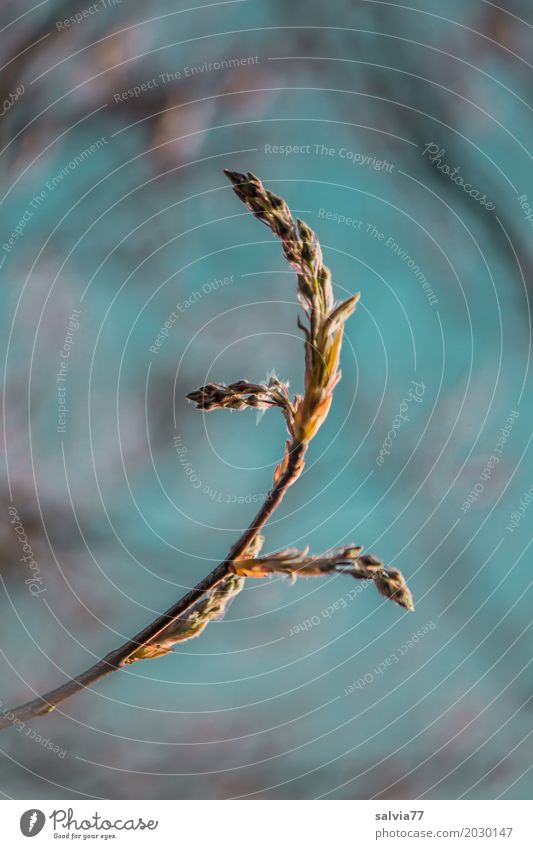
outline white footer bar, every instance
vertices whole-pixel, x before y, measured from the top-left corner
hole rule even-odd
[[[412,849],[431,847],[508,847],[512,849],[533,849],[533,833],[530,802],[525,801],[294,801],[167,801],[153,800],[69,801],[5,801],[0,803],[1,844],[7,847],[32,846],[36,848],[75,844],[126,847],[197,847],[201,849],[291,849],[296,846],[308,849],[387,847],[408,847]]]

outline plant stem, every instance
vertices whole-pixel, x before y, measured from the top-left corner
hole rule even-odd
[[[275,472],[273,487],[252,522],[232,547],[225,560],[166,611],[133,637],[83,672],[59,687],[10,711],[3,710],[0,716],[0,730],[14,723],[50,712],[62,702],[131,662],[167,653],[175,642],[192,636],[207,624],[209,617],[223,611],[229,596],[241,590],[238,578],[257,577],[274,572],[315,575],[334,570],[349,574],[357,578],[370,576],[381,594],[409,610],[413,609],[412,597],[399,571],[384,568],[382,563],[369,555],[360,556],[360,547],[347,547],[336,556],[308,558],[302,553],[297,560],[285,552],[266,559],[257,557],[262,541],[260,532],[282,500],[287,490],[302,473],[307,447],[328,414],[334,389],[340,378],[339,359],[345,321],[354,311],[359,295],[354,295],[338,305],[334,302],[330,271],[323,263],[320,245],[315,233],[301,220],[294,221],[286,202],[266,189],[256,175],[226,171],[235,192],[257,218],[267,225],[281,241],[284,256],[296,271],[299,297],[309,323],[297,322],[305,335],[305,392],[291,400],[288,394],[288,385],[273,377],[267,384],[252,384],[245,379],[229,384],[208,384],[187,396],[200,410],[258,408],[276,406],[282,409],[289,435],[283,458]],[[173,632],[172,625],[178,620],[178,626]],[[241,572],[236,564],[241,561]]]
[[[131,655],[141,647],[153,642],[159,633],[163,631],[170,623],[186,613],[191,607],[232,572],[232,564],[243,555],[257,534],[269,519],[282,500],[288,488],[299,476],[303,467],[303,459],[307,447],[305,443],[293,442],[288,451],[289,460],[286,468],[275,484],[252,522],[233,546],[225,559],[193,588],[164,613],[154,620],[145,628],[118,648],[112,651],[88,669],[64,684],[31,701],[4,712],[0,717],[0,730],[9,727],[16,720],[22,721],[49,713],[59,704],[123,667]]]

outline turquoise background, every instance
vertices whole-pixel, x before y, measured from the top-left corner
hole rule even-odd
[[[338,300],[360,290],[362,302],[348,324],[342,358],[343,375],[329,418],[309,450],[306,470],[267,528],[265,551],[306,544],[316,553],[353,541],[403,571],[415,596],[416,612],[408,615],[368,587],[354,596],[349,579],[249,581],[225,618],[168,657],[132,666],[61,706],[55,714],[1,734],[0,791],[13,798],[528,798],[531,794],[531,520],[531,416],[530,338],[531,226],[518,198],[532,198],[531,10],[525,0],[498,7],[484,2],[414,3],[255,0],[210,4],[121,2],[64,25],[87,4],[52,0],[32,11],[29,3],[4,2],[2,102],[22,83],[25,91],[0,117],[2,196],[0,317],[5,406],[0,486],[1,514],[0,709],[20,703],[74,675],[138,630],[221,560],[268,490],[286,435],[277,411],[197,414],[183,396],[206,381],[264,380],[272,371],[301,390],[303,357],[294,279],[273,236],[233,196],[222,168],[254,171],[319,233]],[[47,591],[33,598],[7,509],[17,508]],[[58,434],[57,374],[72,309],[81,310],[68,361],[66,431]],[[496,205],[488,211],[423,154],[430,142],[445,150],[441,160]],[[420,403],[412,401],[382,466],[376,459],[413,380],[425,386]],[[437,300],[433,304],[407,260],[390,248],[390,238],[419,266]],[[175,309],[180,314],[156,354],[149,349]],[[28,209],[33,213],[9,251],[3,247]],[[498,455],[494,451],[510,414],[515,418]],[[360,163],[363,156],[388,161],[390,169]],[[275,153],[267,146],[299,147],[306,152]],[[468,494],[481,483],[478,499],[463,510]],[[190,75],[185,68],[228,62]],[[121,94],[144,84],[139,97]],[[255,59],[230,68],[232,58]],[[481,478],[492,455],[499,461]]]

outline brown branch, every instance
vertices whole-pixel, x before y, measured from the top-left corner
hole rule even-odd
[[[12,725],[14,720],[24,720],[51,712],[56,706],[127,664],[130,657],[141,648],[155,642],[157,638],[170,624],[183,615],[207,593],[217,587],[232,571],[232,563],[243,555],[282,500],[288,488],[300,474],[306,447],[296,443],[291,450],[289,464],[268,495],[253,521],[232,548],[224,561],[164,613],[133,637],[82,673],[64,684],[31,701],[3,713],[0,717],[0,730]]]
[[[273,486],[254,519],[233,546],[224,561],[164,613],[133,637],[82,673],[59,687],[0,716],[0,730],[14,722],[45,714],[67,699],[129,663],[166,654],[175,643],[196,636],[214,618],[222,616],[231,597],[239,592],[245,577],[260,577],[276,572],[292,575],[319,575],[334,571],[371,579],[382,594],[408,609],[413,609],[412,598],[399,571],[386,568],[370,555],[361,555],[361,548],[351,547],[317,558],[308,558],[305,553],[290,551],[264,558],[257,557],[263,541],[260,532],[302,471],[307,447],[327,416],[335,387],[340,378],[339,358],[345,321],[354,310],[359,296],[355,295],[338,305],[334,302],[329,269],[323,264],[320,246],[314,232],[303,222],[294,220],[285,202],[265,188],[255,175],[226,171],[236,194],[248,207],[281,240],[284,256],[297,273],[298,295],[309,324],[298,323],[305,335],[305,394],[289,398],[287,385],[273,377],[268,384],[254,384],[244,380],[229,384],[209,384],[186,396],[202,410],[280,407],[284,415],[289,435],[283,459],[275,472]]]

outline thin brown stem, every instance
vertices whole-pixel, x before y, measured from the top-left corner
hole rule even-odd
[[[293,442],[289,450],[289,461],[285,470],[275,484],[252,522],[232,547],[225,560],[165,612],[154,620],[145,628],[118,648],[109,653],[88,669],[64,684],[27,703],[3,712],[0,718],[0,730],[8,727],[18,720],[22,721],[48,713],[61,703],[123,667],[127,662],[129,657],[140,648],[154,642],[160,633],[179,617],[183,615],[208,592],[215,588],[220,582],[232,572],[232,564],[244,554],[257,534],[266,523],[282,500],[288,488],[298,477],[301,472],[306,448],[305,444]]]
[[[413,609],[412,597],[399,571],[387,568],[370,555],[361,555],[359,547],[347,547],[333,556],[309,558],[302,553],[297,560],[285,551],[268,559],[257,557],[263,541],[260,532],[282,500],[287,490],[301,474],[307,448],[328,414],[334,389],[340,378],[339,359],[345,321],[354,311],[359,295],[354,295],[338,305],[334,302],[330,270],[325,266],[316,234],[301,220],[294,221],[286,203],[264,187],[254,174],[226,171],[236,194],[248,207],[281,240],[284,256],[296,271],[299,297],[309,322],[308,326],[298,321],[305,337],[304,394],[289,398],[288,385],[273,377],[267,384],[254,384],[244,379],[230,384],[208,384],[186,396],[202,410],[281,407],[289,435],[283,458],[274,475],[274,485],[252,522],[232,547],[225,560],[166,611],[133,637],[85,671],[54,690],[0,715],[0,728],[49,712],[62,702],[131,662],[167,653],[176,642],[197,635],[211,618],[222,615],[230,597],[241,591],[244,578],[279,572],[292,575],[318,575],[333,571],[350,574],[355,578],[370,577],[381,594],[408,609]]]

